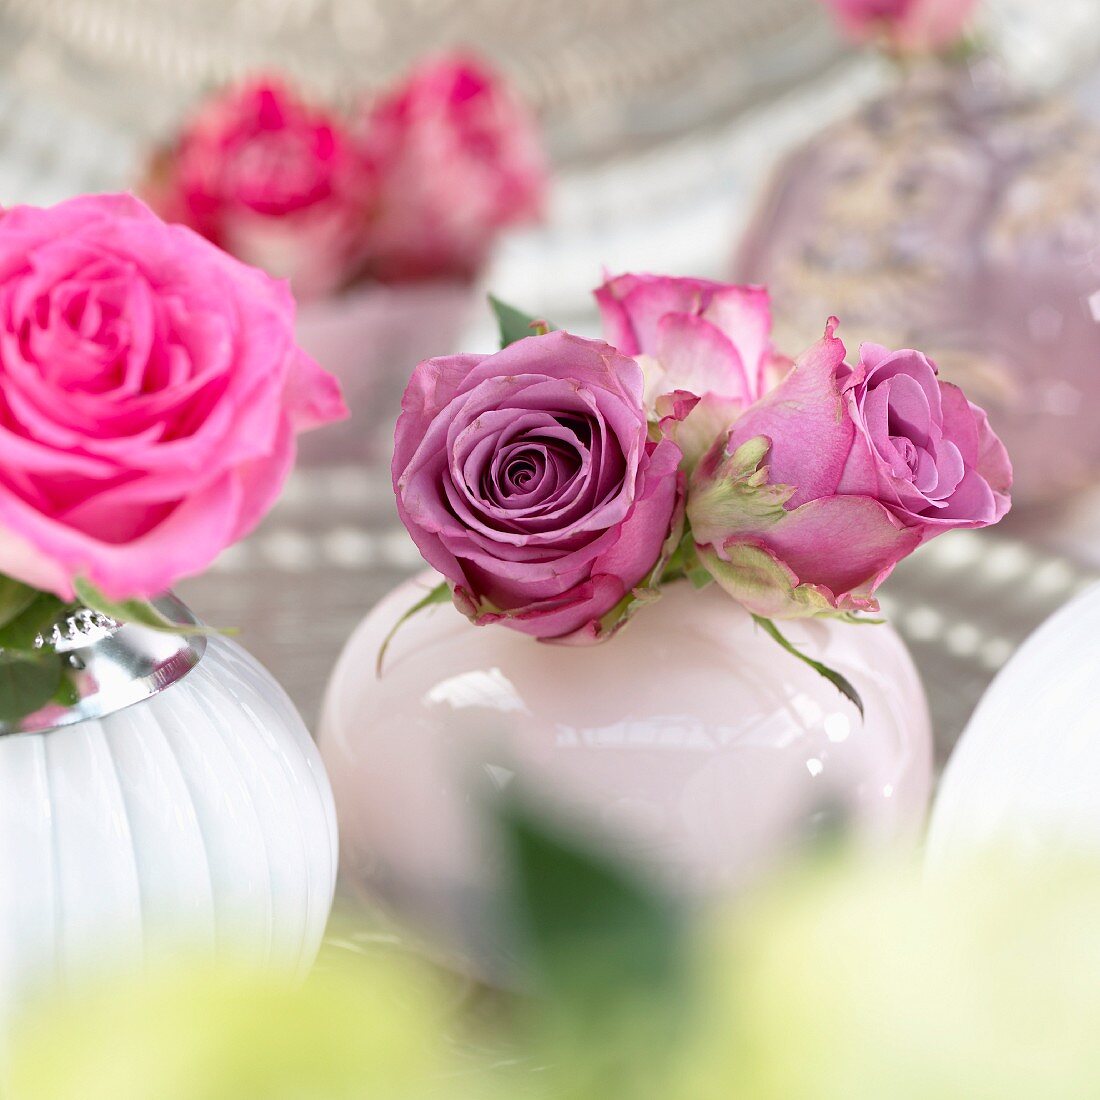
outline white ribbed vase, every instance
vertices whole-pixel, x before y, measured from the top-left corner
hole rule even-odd
[[[317,751],[291,701],[266,670],[233,642],[215,635],[199,645],[183,642],[198,659],[173,667],[177,654],[148,664],[146,697],[109,713],[36,732],[0,735],[0,1031],[26,996],[119,969],[134,968],[171,952],[232,951],[261,964],[301,970],[313,961],[331,908],[336,866],[336,825],[331,791]],[[122,700],[128,680],[118,661],[94,678],[99,695]],[[164,636],[127,625],[128,638],[164,651]],[[96,694],[80,704],[95,711]]]

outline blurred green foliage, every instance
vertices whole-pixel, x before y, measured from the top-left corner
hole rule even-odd
[[[47,1005],[28,1015],[13,1044],[11,1100],[620,1100],[1064,1100],[1100,1096],[1100,863],[1081,859],[1023,865],[989,860],[929,881],[904,857],[867,863],[835,844],[731,908],[692,916],[577,838],[549,828],[521,804],[508,803],[499,815],[515,862],[514,889],[502,902],[514,925],[527,994],[496,994],[491,1037],[462,1017],[455,979],[402,954],[331,952],[306,984],[229,965],[176,966]]]

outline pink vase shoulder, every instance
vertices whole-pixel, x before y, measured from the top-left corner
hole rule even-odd
[[[380,677],[374,672],[380,645],[398,619],[437,578],[428,575],[397,588],[370,613],[348,643],[329,684],[319,743],[335,789],[342,839],[341,871],[345,890],[383,904],[460,955],[492,971],[501,961],[489,918],[503,863],[486,816],[492,793],[508,788],[532,799],[567,826],[610,841],[619,854],[679,896],[694,899],[730,893],[790,854],[814,834],[843,822],[870,844],[912,840],[920,831],[932,780],[932,740],[923,689],[905,646],[889,626],[859,627],[826,621],[787,624],[790,639],[856,682],[866,706],[865,719],[834,688],[761,635],[746,612],[715,587],[699,593],[683,582],[671,586],[611,641],[590,649],[545,645],[500,627],[474,627],[448,603],[415,615],[395,636]]]

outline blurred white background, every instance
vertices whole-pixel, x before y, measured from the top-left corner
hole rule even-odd
[[[508,240],[487,280],[514,300],[582,330],[594,324],[588,294],[603,267],[723,275],[736,237],[776,160],[792,145],[885,86],[889,76],[885,62],[844,48],[816,0],[600,0],[566,0],[550,6],[531,0],[188,0],[0,0],[0,203],[55,201],[75,192],[128,187],[146,150],[204,90],[236,74],[271,67],[289,70],[306,84],[337,100],[378,83],[405,66],[418,51],[461,42],[484,52],[516,82],[540,112],[558,168],[547,225]],[[1100,117],[1100,0],[987,0],[981,32],[1022,82],[1068,87]],[[478,347],[492,334],[488,325],[469,336]]]

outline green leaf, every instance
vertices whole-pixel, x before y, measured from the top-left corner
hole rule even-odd
[[[807,665],[837,688],[841,694],[850,700],[860,713],[861,718],[864,717],[864,707],[860,695],[851,683],[844,676],[820,662],[811,658],[801,651],[780,632],[773,621],[753,614],[754,621],[761,627],[786,651]]]
[[[120,601],[110,600],[89,582],[78,577],[73,583],[74,590],[79,600],[85,607],[102,613],[122,623],[130,623],[162,632],[184,635],[205,635],[215,632],[212,628],[192,623],[177,623],[165,616],[150,601],[138,599]]]
[[[376,677],[381,678],[385,656],[393,639],[401,627],[419,612],[431,606],[445,603],[451,600],[451,589],[445,580],[429,590],[426,595],[406,611],[396,622],[388,633],[379,649],[376,662]]]
[[[40,594],[38,590],[6,576],[0,575],[0,627],[7,625],[23,613],[35,600]]]
[[[515,801],[507,801],[499,811],[515,862],[515,895],[512,899],[525,939],[535,976],[545,988],[571,998],[581,992],[600,1001],[617,1000],[628,986],[665,995],[679,983],[683,925],[682,913],[623,867],[574,838],[558,832]]]
[[[513,915],[522,962],[540,997],[539,1031],[553,1054],[550,1071],[568,1075],[569,1087],[551,1094],[592,1097],[667,1095],[657,1084],[679,1031],[686,1025],[685,1008],[689,983],[687,921],[685,913],[608,856],[550,826],[519,803],[511,799],[497,810],[514,861],[508,909]]]
[[[51,701],[58,690],[62,676],[62,658],[54,654],[33,657],[9,652],[0,654],[0,721],[16,721],[34,713]]]
[[[0,628],[0,650],[32,653],[36,652],[35,643],[39,635],[44,634],[67,613],[71,606],[50,593],[38,592],[32,602],[17,616]]]
[[[554,330],[554,326],[528,315],[490,294],[488,298],[499,325],[502,349],[524,338]]]
[[[53,703],[63,707],[68,708],[76,705],[80,698],[76,686],[64,666],[59,684],[51,699]]]

